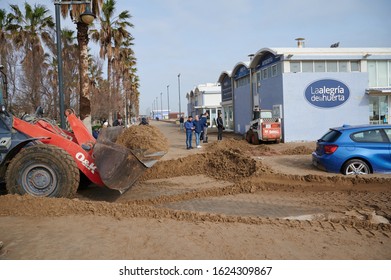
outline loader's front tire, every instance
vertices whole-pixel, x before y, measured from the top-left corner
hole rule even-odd
[[[41,197],[73,197],[77,191],[79,184],[80,177],[78,168],[73,158],[64,150],[56,146],[43,144],[39,144],[24,148],[14,157],[7,168],[6,177],[6,186],[9,193],[14,194],[28,194]]]

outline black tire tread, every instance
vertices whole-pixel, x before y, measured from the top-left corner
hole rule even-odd
[[[52,161],[59,164],[66,179],[68,183],[64,184],[50,195],[52,197],[59,197],[72,198],[76,193],[79,186],[80,178],[79,170],[75,161],[69,153],[57,146],[45,144],[38,144],[22,149],[12,160],[7,169],[5,178],[7,191],[12,194],[24,194],[27,192],[18,183],[18,172],[22,167],[26,159],[39,159],[47,160],[49,159],[48,154],[52,157]]]
[[[247,130],[246,137],[246,141],[251,144],[252,142],[252,133],[253,133],[250,129],[248,132]]]
[[[258,133],[256,132],[254,132],[252,136],[253,137],[252,140],[252,144],[257,145],[259,145],[260,141],[259,143]]]

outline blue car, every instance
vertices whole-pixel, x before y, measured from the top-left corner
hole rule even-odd
[[[312,163],[317,167],[328,172],[337,173],[341,173],[347,175],[351,175],[375,173],[391,173],[391,125],[371,125],[353,126],[346,125],[336,128],[331,128],[323,137],[318,140],[316,149],[312,154]]]

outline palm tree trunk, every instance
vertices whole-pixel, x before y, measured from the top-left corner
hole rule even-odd
[[[79,48],[79,57],[80,65],[79,63],[80,87],[80,117],[83,121],[87,128],[91,132],[92,128],[91,127],[91,107],[89,91],[88,68],[88,44],[89,40],[88,35],[88,25],[79,21],[77,24],[77,37]]]

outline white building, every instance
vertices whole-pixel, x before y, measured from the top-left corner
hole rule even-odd
[[[187,110],[188,114],[193,116],[198,115],[200,116],[207,111],[209,112],[210,124],[211,126],[215,126],[214,120],[217,118],[217,114],[221,111],[221,87],[219,83],[208,83],[204,84],[201,84],[197,86],[191,91],[186,95],[187,101]]]

